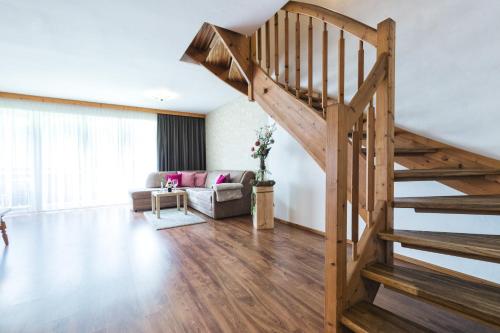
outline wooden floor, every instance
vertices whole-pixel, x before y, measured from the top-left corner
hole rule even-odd
[[[7,219],[11,244],[7,251],[0,247],[0,332],[321,332],[323,323],[323,237],[282,224],[272,231],[253,231],[249,217],[235,218],[156,232],[147,222],[142,213],[132,213],[126,206],[111,207],[17,216]],[[409,318],[439,332],[493,332],[476,324],[384,289],[377,298],[377,304],[396,312],[401,311],[412,314]]]

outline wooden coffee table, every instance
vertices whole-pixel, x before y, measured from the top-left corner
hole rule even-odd
[[[157,218],[160,218],[160,198],[163,197],[168,197],[175,196],[177,201],[177,209],[180,210],[180,197],[182,196],[183,197],[183,201],[184,213],[187,214],[187,195],[186,191],[182,190],[174,190],[170,192],[166,191],[152,191],[151,194],[152,212],[155,213]]]

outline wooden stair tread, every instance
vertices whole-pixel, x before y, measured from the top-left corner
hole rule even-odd
[[[492,286],[467,281],[451,276],[434,273],[397,266],[390,266],[378,263],[365,268],[362,272],[362,276],[366,278],[383,284],[388,287],[402,292],[426,301],[434,303],[461,313],[475,319],[495,325],[500,324],[500,288],[496,288]]]
[[[394,152],[395,156],[414,155],[419,155],[424,154],[435,153],[440,150],[437,148],[416,147],[395,147]],[[366,147],[363,147],[361,151],[362,151],[363,154],[366,154]]]
[[[477,259],[496,262],[500,262],[500,235],[469,234],[463,233],[433,232],[429,231],[395,230],[392,232],[383,232],[379,233],[379,237],[384,240],[398,242],[404,246],[417,248],[429,251],[444,253]]]
[[[361,302],[349,308],[343,315],[341,320],[343,325],[344,325],[354,332],[384,333],[401,332],[413,332],[417,333],[422,332],[431,332],[431,331],[417,324],[396,315],[386,310],[366,302]]]
[[[474,177],[480,176],[495,175],[500,175],[500,169],[416,169],[412,170],[394,170],[394,177],[395,181],[416,181],[433,180],[447,178]]]
[[[417,211],[426,211],[447,212],[452,213],[454,212],[461,213],[482,214],[480,213],[491,214],[495,214],[500,213],[500,195],[466,195],[462,196],[442,196],[420,197],[399,197],[394,199],[394,208],[413,208]]]

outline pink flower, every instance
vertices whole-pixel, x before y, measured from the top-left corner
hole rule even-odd
[[[259,146],[260,145],[260,141],[256,141],[255,144],[255,146]]]

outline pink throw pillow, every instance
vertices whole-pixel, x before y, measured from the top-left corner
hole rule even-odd
[[[182,175],[180,174],[168,174],[166,175],[165,176],[165,180],[168,181],[169,179],[173,182],[177,181],[177,185],[180,186],[181,186],[182,179]]]
[[[195,174],[197,173],[193,172],[179,171],[178,174],[179,174],[183,177],[181,177],[181,182],[180,186],[183,187],[194,187],[195,185]]]
[[[229,181],[229,174],[225,174],[227,175],[220,174],[216,179],[216,180],[215,184],[219,184],[224,183]]]
[[[202,172],[204,173],[196,173],[195,176],[195,187],[205,187],[206,180],[207,176],[207,172]]]

